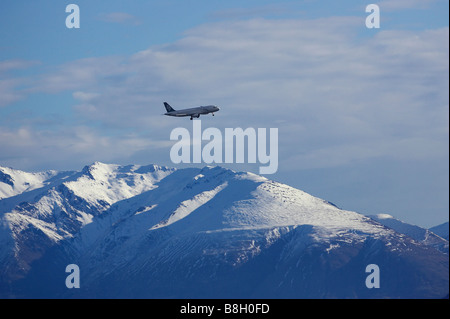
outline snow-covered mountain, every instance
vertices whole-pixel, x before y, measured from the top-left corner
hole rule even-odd
[[[251,173],[237,172],[219,167],[174,169],[155,165],[143,166],[133,165],[125,166],[106,164],[96,162],[78,172],[53,173],[34,182],[32,187],[15,188],[0,201],[0,297],[166,298],[440,298],[448,295],[448,255],[363,215],[340,209],[323,200],[296,189]],[[81,270],[80,288],[69,289],[64,285],[67,275],[65,269],[68,264],[77,264]],[[366,288],[366,267],[369,263],[379,265],[381,288]],[[15,170],[2,170],[4,176],[0,184],[15,185]]]
[[[6,167],[0,167],[0,200],[9,197],[14,196],[23,192],[32,190],[43,186],[43,182],[58,174],[56,171],[51,171],[35,173],[30,173]]]
[[[399,220],[388,214],[379,214],[375,215],[367,216],[375,220],[388,227],[393,229],[398,232],[406,235],[412,238],[417,241],[421,242],[427,245],[435,248],[447,254],[448,254],[449,250],[449,246],[448,239],[441,237],[431,230],[407,223],[403,221]]]
[[[144,166],[128,166],[108,165],[97,162],[90,166],[85,166],[81,172],[75,172],[27,173],[11,169],[1,168],[4,173],[4,180],[13,185],[14,192],[9,192],[14,195],[0,201],[0,214],[1,218],[0,239],[3,247],[0,251],[0,263],[9,265],[5,267],[1,267],[0,272],[2,278],[14,279],[23,277],[30,270],[30,263],[39,258],[53,245],[72,237],[83,227],[91,222],[94,217],[99,215],[115,202],[129,198],[155,187],[154,183],[171,172],[172,170],[154,165]],[[26,182],[26,177],[30,177],[30,188],[22,187]],[[0,181],[0,188],[9,189],[4,185]]]

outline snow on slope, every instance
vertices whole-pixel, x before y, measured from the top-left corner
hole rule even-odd
[[[44,172],[31,173],[6,167],[0,167],[0,200],[6,198],[28,191],[38,188],[42,187],[48,179],[56,175],[57,173],[56,171],[52,170]]]
[[[266,181],[257,187],[252,193],[252,199],[237,202],[237,203],[226,212],[226,216],[231,227],[276,227],[294,225],[302,225],[306,224],[324,228],[331,235],[338,233],[343,230],[352,229],[373,234],[385,231],[386,230],[378,225],[372,223],[364,216],[356,213],[339,209],[325,201],[310,195],[302,191],[280,183],[272,181]],[[321,238],[326,235],[325,233],[321,233]]]
[[[214,256],[234,266],[247,262],[297,227],[306,225],[313,230],[302,242],[299,247],[305,244],[305,240],[324,244],[329,254],[331,250],[341,247],[339,243],[362,243],[369,234],[373,238],[394,236],[394,232],[366,217],[356,213],[341,210],[325,201],[293,188],[250,173],[238,173],[219,167],[206,167],[202,169],[193,168],[175,171],[160,181],[157,187],[125,201],[117,202],[80,231],[71,247],[75,247],[78,254],[87,258],[88,273],[95,274],[99,269],[107,273],[114,271],[115,267],[130,265],[149,264],[148,258],[160,258],[165,264],[174,263],[197,255],[197,248],[204,253],[197,257],[201,260],[209,256]],[[156,242],[164,242],[171,250],[162,250],[153,244],[144,244],[149,238],[155,238]]]
[[[26,194],[10,200],[17,205],[10,211],[5,211],[10,205],[2,208],[5,212],[4,219],[10,224],[10,228],[19,233],[31,223],[55,241],[71,236],[81,227],[91,222],[93,217],[106,209],[115,202],[132,197],[156,187],[154,183],[174,170],[163,168],[156,165],[142,166],[135,165],[129,166],[110,165],[97,162],[89,166],[84,167],[81,173],[71,175],[69,179],[65,175],[61,180],[54,182],[52,187],[37,194],[33,193],[31,198]],[[30,179],[35,183],[34,188],[42,187],[43,183],[33,175]],[[79,227],[67,227],[67,219],[74,223]],[[38,174],[39,178],[47,174]],[[51,173],[56,176],[56,171]]]
[[[8,270],[14,271],[14,276],[19,276],[29,269],[29,264],[42,256],[48,248],[62,240],[73,237],[81,228],[91,223],[94,217],[100,214],[115,202],[129,198],[156,187],[154,183],[174,170],[156,165],[141,166],[137,165],[124,166],[110,165],[97,162],[89,166],[84,167],[81,172],[58,173],[54,171],[43,173],[29,173],[2,168],[3,176],[11,189],[6,188],[11,196],[0,201],[0,239],[5,245],[0,251],[0,262],[10,259],[10,263],[18,263],[16,269],[9,267],[2,270]],[[10,178],[5,177],[6,173]]]
[[[437,235],[430,230],[414,225],[399,220],[388,214],[379,214],[375,215],[367,216],[394,230],[402,234],[404,234],[412,238],[417,241],[421,242],[427,245],[435,248],[443,252],[448,254],[449,246],[448,240]]]
[[[211,190],[205,191],[201,193],[194,196],[193,198],[183,201],[170,216],[169,218],[154,226],[150,230],[156,229],[162,227],[168,226],[187,216],[195,210],[201,206],[205,204],[215,196],[215,195],[226,187],[227,187],[227,181]],[[196,176],[204,176],[200,174]]]
[[[431,264],[436,257],[440,268],[431,276],[438,279],[443,264],[435,252],[428,252],[422,244],[412,242],[408,237],[363,215],[341,209],[302,191],[251,173],[237,172],[219,167],[171,169],[154,165],[144,166],[131,165],[123,166],[96,162],[82,170],[38,189],[0,201],[0,211],[3,227],[14,235],[9,238],[7,232],[0,230],[2,248],[11,247],[17,264],[26,270],[20,274],[25,275],[31,261],[39,259],[51,245],[58,247],[38,261],[29,280],[38,294],[54,280],[53,273],[61,268],[55,261],[77,263],[83,270],[83,285],[89,286],[93,295],[154,297],[171,296],[188,296],[196,290],[201,295],[208,291],[211,280],[228,292],[236,290],[228,286],[247,282],[246,292],[254,294],[259,284],[251,280],[255,276],[264,281],[269,295],[275,291],[295,297],[311,295],[306,287],[317,280],[323,282],[315,293],[318,297],[326,295],[327,283],[341,267],[352,273],[372,261],[379,253],[379,263],[388,263],[390,253],[427,252]],[[398,269],[392,264],[386,264],[384,269]],[[329,296],[342,296],[335,289]],[[0,264],[8,256],[0,253]],[[350,289],[344,296],[352,296],[355,292]],[[416,263],[423,268],[423,260]],[[48,272],[51,277],[41,277]]]
[[[76,247],[78,258],[87,275],[83,280],[95,293],[108,295],[116,287],[121,287],[119,296],[164,297],[211,297],[286,296],[290,297],[309,296],[371,296],[363,284],[364,268],[369,263],[376,263],[381,266],[390,283],[383,282],[384,286],[392,285],[390,293],[384,291],[378,296],[425,296],[413,285],[404,284],[401,292],[396,291],[399,282],[407,282],[409,275],[427,271],[430,265],[423,262],[398,262],[398,256],[418,255],[425,256],[431,265],[440,253],[428,251],[425,246],[365,216],[338,208],[325,201],[293,188],[249,173],[236,172],[218,167],[206,167],[202,169],[185,169],[176,171],[160,181],[157,188],[111,206],[108,210],[83,229],[70,247]],[[444,286],[446,279],[433,274],[433,284],[441,280]],[[439,297],[446,288],[432,286]],[[442,259],[438,260],[439,268],[435,272],[442,273]],[[405,274],[398,276],[399,270]],[[329,288],[332,282],[336,287]]]
[[[372,233],[380,232],[383,228],[370,222],[368,218],[359,214],[339,209],[325,201],[310,195],[302,191],[251,173],[238,173],[218,167],[205,167],[175,174],[172,179],[168,179],[163,193],[156,190],[157,197],[152,197],[153,203],[142,203],[140,198],[133,204],[141,209],[135,213],[144,214],[151,210],[144,207],[151,207],[152,212],[171,204],[176,203],[176,207],[166,207],[172,210],[148,229],[153,229],[168,226],[184,218],[216,197],[216,201],[225,209],[222,214],[212,215],[211,225],[202,223],[203,230],[208,231],[273,227],[306,224],[323,227],[331,232],[349,228]],[[156,189],[159,183],[176,170],[153,165],[145,166],[130,165],[124,166],[96,162],[84,168],[80,174],[63,179],[53,187],[32,198],[18,197],[23,202],[25,198],[31,206],[21,207],[18,202],[14,202],[17,206],[5,215],[23,215],[43,221],[53,221],[61,211],[68,213],[68,204],[63,202],[69,197],[81,207],[70,206],[76,213],[73,217],[84,225],[90,223],[94,215],[109,208],[113,204]],[[22,172],[13,176],[29,177],[33,183],[29,190],[42,187],[45,180],[57,173],[52,171],[51,173],[33,174]],[[51,228],[58,228],[54,223]],[[228,184],[232,181],[233,187]],[[235,200],[244,196],[246,198]]]
[[[161,181],[159,190],[146,192],[144,197],[137,197],[126,203],[121,203],[114,207],[114,213],[122,217],[117,217],[116,222],[130,211],[136,210],[133,217],[127,217],[126,222],[133,225],[128,237],[138,227],[145,231],[150,231],[169,226],[172,232],[211,232],[259,229],[271,229],[275,227],[282,227],[308,224],[322,229],[315,240],[323,240],[351,230],[376,235],[384,235],[390,231],[365,216],[352,212],[339,209],[323,200],[296,189],[280,183],[274,182],[250,173],[237,173],[227,169],[207,167],[203,169],[192,169],[189,177],[186,172],[174,172],[170,177]],[[126,213],[119,213],[124,209]]]
[[[188,169],[179,171],[154,165],[144,166],[131,165],[124,166],[97,162],[85,168],[77,175],[73,175],[33,199],[26,205],[18,205],[11,211],[6,212],[3,219],[16,237],[31,226],[41,231],[53,242],[79,234],[85,241],[82,246],[87,247],[112,225],[116,225],[115,229],[125,238],[137,238],[137,234],[145,234],[149,231],[170,226],[171,232],[217,232],[224,231],[269,229],[301,225],[311,225],[317,229],[313,236],[316,241],[324,241],[343,236],[362,241],[365,237],[354,235],[360,233],[382,236],[390,232],[369,218],[353,212],[342,210],[323,200],[310,195],[302,191],[251,173],[236,173],[231,170],[218,167],[206,167],[202,169]],[[96,221],[93,226],[79,232],[83,227]],[[102,217],[105,212],[106,218]]]
[[[124,166],[95,162],[93,165],[87,166],[83,169],[82,174],[77,180],[65,183],[68,188],[73,191],[75,195],[82,198],[91,203],[106,203],[110,205],[118,201],[129,198],[155,187],[154,183],[168,174],[170,174],[173,170],[155,165],[144,166],[134,165]]]

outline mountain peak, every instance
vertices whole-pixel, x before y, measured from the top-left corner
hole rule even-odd
[[[58,172],[54,170],[50,170],[41,172],[32,173],[19,170],[8,167],[0,167],[0,200],[6,198],[14,196],[22,193],[28,191],[41,187],[45,184],[47,180],[55,176]]]
[[[34,190],[0,201],[0,226],[0,297],[23,291],[27,297],[41,296],[59,297],[73,293],[77,296],[159,298],[228,297],[241,298],[264,297],[269,298],[380,297],[387,298],[445,296],[448,292],[448,256],[426,245],[427,241],[416,241],[391,227],[383,226],[384,222],[396,220],[387,214],[380,215],[379,221],[354,212],[342,210],[326,201],[289,186],[252,173],[235,171],[218,166],[176,169],[155,165],[120,165],[95,162],[78,172],[57,175],[34,184]],[[68,292],[55,275],[69,263],[75,263],[82,269],[84,289]],[[367,264],[378,264],[383,272],[383,290],[368,290],[361,275]],[[3,170],[3,188],[39,177]],[[24,285],[10,286],[19,277]],[[410,272],[404,270],[405,263],[413,268]],[[425,290],[423,278],[427,280]]]
[[[164,166],[160,166],[155,164],[144,165],[127,165],[109,164],[97,161],[89,165],[84,166],[81,173],[88,176],[93,179],[104,179],[105,177],[121,173],[124,174],[130,174],[135,173],[139,174],[152,173],[159,171],[163,172],[174,171],[175,169]]]
[[[96,161],[90,165],[86,165],[82,170],[82,174],[86,175],[93,179],[102,178],[108,175],[112,172],[116,170],[119,165],[113,164],[107,164],[100,162]]]
[[[92,203],[108,203],[109,205],[121,200],[135,196],[143,192],[155,188],[154,184],[162,178],[172,173],[175,170],[153,164],[145,166],[135,165],[127,165],[107,164],[100,162],[94,162],[93,164],[86,166],[82,169],[81,174],[76,180],[65,182],[64,185],[73,191],[75,195],[85,199]]]

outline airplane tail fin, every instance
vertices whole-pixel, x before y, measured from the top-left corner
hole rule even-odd
[[[168,113],[169,112],[176,111],[166,102],[164,102],[164,105]]]

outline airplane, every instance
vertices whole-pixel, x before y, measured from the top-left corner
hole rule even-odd
[[[219,107],[218,107],[214,105],[202,106],[191,108],[179,110],[178,111],[174,109],[166,102],[164,102],[164,105],[167,111],[164,115],[179,117],[190,116],[190,120],[193,120],[194,117],[199,118],[201,114],[207,114],[212,113],[213,117],[215,112],[219,111]]]

